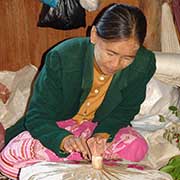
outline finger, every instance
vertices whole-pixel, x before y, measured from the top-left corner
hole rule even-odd
[[[87,143],[89,147],[90,151],[93,156],[103,156],[106,142],[106,139],[102,138],[98,139],[98,141],[95,137],[91,137],[93,138],[88,139]]]
[[[79,139],[78,141],[79,138],[73,137],[69,139],[69,142],[72,147],[73,147],[73,151],[78,152],[80,152],[79,143],[78,144]]]
[[[113,142],[109,142],[111,143],[106,143],[105,151],[111,152],[113,148]]]
[[[102,145],[100,146],[105,147],[106,141],[106,139],[104,138],[98,138],[94,141],[96,141],[97,145]]]
[[[94,153],[99,156],[103,156],[105,148],[106,143],[106,139],[101,137],[100,138],[98,137],[99,138],[95,138],[95,144]]]
[[[77,151],[80,152],[86,151],[85,150],[83,146],[80,138],[76,138],[74,139],[75,141],[75,145],[73,146],[75,146]]]
[[[77,146],[75,142],[75,137],[73,136],[68,137],[66,140],[65,138],[64,145],[64,149],[68,152],[78,151]]]
[[[79,152],[83,154],[81,155],[85,158],[83,159],[88,159],[87,154],[87,152],[81,141],[81,138],[77,137],[73,137],[70,139],[68,139],[69,144],[67,145],[70,145],[73,151]]]
[[[104,159],[109,160],[110,159],[110,155],[109,154],[105,154],[103,157]]]
[[[96,138],[94,137],[91,138],[87,140],[89,141],[87,141],[91,154],[95,156],[99,155],[98,152],[97,148],[98,150],[98,145],[100,145],[96,142]]]
[[[92,156],[88,146],[87,141],[84,137],[81,137],[81,141],[83,146],[85,150],[85,155],[87,158],[87,159],[91,160],[92,158],[91,159]]]
[[[68,141],[64,142],[64,146],[63,147],[66,152],[72,153],[73,152],[73,148],[70,143],[71,142]]]
[[[118,154],[114,153],[113,153],[110,158],[113,160],[118,160],[119,159],[120,160],[121,159]]]
[[[100,144],[103,138],[99,136],[95,136],[97,137],[94,137],[97,144]]]

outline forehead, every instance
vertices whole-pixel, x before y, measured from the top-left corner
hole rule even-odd
[[[134,38],[130,38],[128,39],[122,39],[115,41],[100,39],[99,38],[99,42],[103,50],[112,51],[116,53],[122,54],[123,52],[123,54],[132,55],[136,54],[137,50],[139,49],[139,45],[138,41]]]

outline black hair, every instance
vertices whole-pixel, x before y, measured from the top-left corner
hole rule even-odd
[[[134,6],[127,5],[125,4],[113,3],[107,7],[102,10],[96,18],[94,22],[98,36],[104,39],[110,40],[123,39],[127,39],[131,37],[136,37],[139,42],[140,45],[142,45],[146,36],[147,26],[146,18],[143,13],[140,9]]]

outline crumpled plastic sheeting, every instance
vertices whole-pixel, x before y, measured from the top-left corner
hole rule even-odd
[[[148,131],[144,131],[140,130],[139,133],[143,134],[144,138],[147,140],[149,148],[148,154],[144,160],[139,163],[141,163],[155,169],[158,169],[166,165],[171,157],[176,156],[174,155],[179,155],[179,150],[175,144],[171,143],[163,137],[164,131],[165,133],[165,128],[166,128],[172,125],[172,122],[169,122],[165,127],[153,132]]]
[[[80,164],[55,163],[46,162],[43,162],[30,166],[21,169],[20,176],[19,180],[73,180],[125,180],[158,180],[172,180],[171,176],[165,173],[155,170],[148,169],[141,170],[133,168],[127,168],[127,165],[120,164],[118,165],[110,166],[105,165],[103,169],[104,170],[98,170],[93,168],[91,164],[80,163]]]
[[[171,121],[179,121],[179,117],[178,119],[169,109],[170,106],[175,106],[180,109],[180,88],[176,87],[171,86],[173,85],[166,84],[153,77],[149,82],[147,85],[146,93],[146,97],[144,101],[141,105],[140,112],[136,115],[134,119],[131,123],[133,127],[138,128],[144,130],[154,131],[161,128],[165,127],[166,124]],[[160,122],[159,119],[160,119],[159,115],[161,115],[165,118],[165,122]]]
[[[164,82],[174,86],[179,86],[180,88],[180,53],[178,54],[174,53],[170,53],[160,52],[156,51],[155,54],[156,60],[156,64],[157,68],[154,76],[158,79]]]
[[[154,77],[147,84],[146,96],[145,100],[142,104],[139,113],[135,116],[135,120],[131,121],[131,125],[141,134],[145,137],[148,143],[149,149],[148,153],[146,157],[143,161],[143,163],[153,168],[158,169],[163,166],[166,165],[170,158],[178,154],[179,154],[179,150],[176,145],[172,144],[163,138],[163,134],[166,128],[172,124],[173,122],[180,123],[180,119],[175,116],[168,108],[173,105],[180,109],[180,89],[171,85],[163,83]],[[165,122],[159,122],[160,118],[159,115],[161,115],[165,118]],[[164,149],[162,151],[157,149]]]
[[[3,125],[5,129],[11,126],[21,117],[22,117],[26,107],[28,99],[30,94],[31,84],[35,75],[37,71],[36,67],[32,65],[28,65],[18,71],[14,72],[10,71],[1,71],[0,74],[0,82],[6,85],[10,91],[11,93],[10,97],[6,103],[5,105],[0,99],[0,121]]]

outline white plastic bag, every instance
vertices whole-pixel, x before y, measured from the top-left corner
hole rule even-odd
[[[149,149],[148,153],[145,159],[139,163],[145,164],[150,167],[153,168],[158,169],[167,164],[170,158],[174,156],[179,154],[179,150],[175,144],[171,143],[163,137],[163,135],[165,132],[165,128],[171,126],[172,123],[170,121],[170,123],[165,126],[167,127],[158,130],[154,132],[150,132],[146,131],[147,132],[143,132],[144,136],[148,143]]]
[[[157,51],[153,53],[155,53],[156,61],[156,66],[157,68],[154,77],[155,77],[160,80],[164,82],[172,85],[173,86],[179,86],[180,88],[180,53],[178,54],[173,53],[157,52]]]
[[[179,118],[174,115],[169,109],[169,106],[176,106],[178,109],[180,106],[180,93],[179,88],[162,82],[153,77],[147,85],[146,96],[145,101],[141,104],[140,112],[136,115],[134,120],[130,122],[134,128],[140,133],[144,136],[148,143],[149,149],[147,157],[141,162],[153,168],[157,168],[158,169],[166,164],[172,156],[179,154],[179,150],[176,145],[172,144],[163,137],[166,128],[174,122],[180,122]],[[161,115],[165,118],[165,122],[161,122],[159,115]],[[164,149],[162,151],[157,149]]]
[[[168,122],[173,121],[177,121],[179,120],[169,109],[170,106],[176,106],[178,109],[180,106],[180,93],[179,88],[173,86],[162,82],[156,79],[157,78],[152,78],[147,85],[146,96],[145,100],[144,101],[141,106],[140,111],[135,117],[133,121],[131,121],[132,126],[138,129],[144,130],[147,131],[155,131],[155,130],[163,128]],[[165,118],[165,122],[161,122],[159,121],[160,119],[159,115],[163,116]]]
[[[83,8],[89,11],[93,11],[97,10],[100,5],[100,0],[80,0],[80,3]]]
[[[31,88],[31,84],[35,75],[37,71],[37,67],[30,65],[28,65],[18,71],[14,72],[10,71],[1,71],[0,74],[0,82],[4,83],[8,88],[11,92],[10,97],[6,103],[5,105],[0,99],[0,121],[3,125],[5,129],[11,126],[16,123],[17,120],[22,117],[25,110],[30,93]]]
[[[93,168],[91,164],[73,164],[42,162],[22,169],[20,173],[20,177],[19,180],[73,180],[109,180],[107,179],[116,180],[118,179],[121,180],[172,180],[171,176],[165,173],[155,170],[148,169],[140,170],[132,168],[127,168],[127,165],[120,164],[116,166],[105,166],[104,169],[106,170],[98,170]]]

